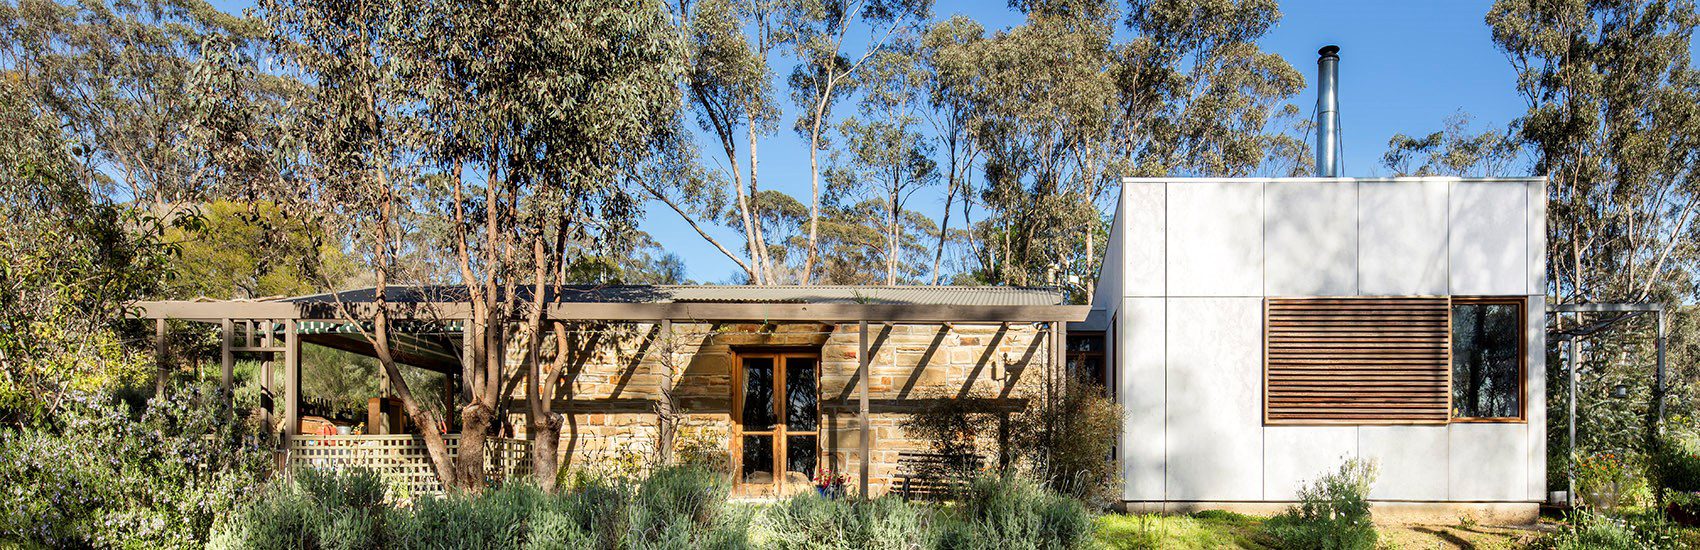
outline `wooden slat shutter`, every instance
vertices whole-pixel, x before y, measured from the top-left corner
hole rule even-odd
[[[1265,313],[1265,423],[1270,424],[1415,424],[1446,423],[1450,404],[1450,304],[1446,297],[1391,297],[1387,298],[1268,298]]]

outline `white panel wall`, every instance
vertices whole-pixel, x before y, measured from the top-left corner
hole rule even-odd
[[[1526,425],[1518,423],[1453,423],[1448,426],[1448,498],[1452,500],[1475,501],[1512,501],[1528,499],[1528,437]]]
[[[1361,232],[1359,243],[1360,270],[1359,279],[1362,294],[1371,296],[1424,295],[1442,295],[1447,293],[1447,202],[1449,183],[1444,181],[1414,181],[1410,182],[1362,182],[1359,187],[1360,205],[1357,222]]]
[[[1262,494],[1261,351],[1261,298],[1172,298],[1167,301],[1166,369],[1166,495],[1169,500],[1257,500]]]
[[[1265,296],[1349,296],[1358,294],[1358,184],[1346,182],[1307,182],[1284,184],[1270,184],[1265,187],[1264,248],[1265,262]]]
[[[1118,326],[1115,345],[1120,351],[1116,357],[1120,365],[1117,393],[1122,402],[1124,419],[1121,452],[1124,486],[1124,499],[1129,500],[1162,500],[1164,493],[1165,463],[1166,391],[1165,300],[1161,298],[1124,298],[1118,312]]]
[[[1448,465],[1448,429],[1444,426],[1361,426],[1359,430],[1360,451],[1363,457],[1376,461],[1378,468],[1378,478],[1371,491],[1372,499],[1430,501],[1447,499]]]
[[[1456,295],[1527,295],[1529,291],[1528,238],[1527,186],[1517,183],[1489,182],[1452,182],[1449,200],[1449,293]]]
[[[1263,287],[1262,195],[1263,187],[1260,183],[1232,182],[1188,182],[1167,184],[1166,226],[1167,296],[1261,296]]]
[[[1098,293],[1093,305],[1116,314],[1117,385],[1126,418],[1121,447],[1125,499],[1133,501],[1287,501],[1305,481],[1337,468],[1343,456],[1358,455],[1378,461],[1380,478],[1371,491],[1374,499],[1409,501],[1530,501],[1545,498],[1544,308],[1544,183],[1523,181],[1485,182],[1438,178],[1390,180],[1139,180],[1125,183],[1113,248],[1123,269],[1104,269],[1122,288]],[[1443,426],[1263,426],[1262,421],[1262,304],[1264,296],[1447,295],[1527,296],[1528,423],[1459,423]]]
[[[1166,272],[1165,254],[1166,248],[1166,184],[1161,182],[1137,182],[1124,185],[1121,207],[1126,211],[1134,214],[1124,217],[1120,228],[1124,230],[1126,251],[1124,255],[1128,263],[1125,273],[1126,296],[1158,297],[1166,294],[1165,276]]]
[[[1270,426],[1265,429],[1265,477],[1263,500],[1296,500],[1300,487],[1324,474],[1334,472],[1345,458],[1357,456],[1359,452],[1358,426]]]

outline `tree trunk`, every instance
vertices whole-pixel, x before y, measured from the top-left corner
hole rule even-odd
[[[559,448],[564,419],[563,415],[550,411],[538,416],[527,431],[532,447],[531,456],[534,480],[543,491],[553,493],[557,488],[559,465]]]

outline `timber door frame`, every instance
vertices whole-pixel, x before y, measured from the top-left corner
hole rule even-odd
[[[733,350],[732,357],[732,401],[730,439],[733,493],[742,496],[762,496],[783,494],[785,490],[785,466],[788,462],[787,440],[789,436],[815,436],[817,461],[816,470],[820,467],[822,439],[822,432],[820,383],[822,374],[821,353],[818,347],[759,347]],[[773,361],[773,412],[778,422],[771,430],[745,432],[743,421],[746,371],[745,359],[768,358]],[[815,397],[815,431],[790,431],[786,414],[788,397],[786,393],[788,362],[792,359],[805,359],[813,361],[815,371],[813,393]],[[772,441],[773,484],[764,486],[743,483],[743,439],[746,434],[770,437]],[[815,472],[807,472],[812,478]]]

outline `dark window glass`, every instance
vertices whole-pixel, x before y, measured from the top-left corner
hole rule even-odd
[[[743,361],[745,370],[742,420],[744,431],[766,431],[777,424],[773,399],[774,385],[773,358],[748,358]]]
[[[818,461],[817,436],[811,435],[795,435],[787,437],[786,447],[787,481],[798,478],[790,473],[800,474],[804,478],[811,479],[815,477]]]
[[[1452,416],[1456,418],[1516,418],[1521,416],[1521,305],[1514,303],[1459,303],[1452,306],[1453,361]]]
[[[809,358],[791,358],[786,360],[786,425],[789,430],[798,431],[813,431],[817,429],[818,423],[816,380],[816,360]]]
[[[769,484],[774,482],[773,469],[773,436],[744,436],[742,443],[742,482],[752,484]]]
[[[1067,347],[1069,351],[1084,352],[1102,352],[1104,349],[1104,337],[1102,333],[1088,333],[1090,334],[1070,335],[1068,338],[1068,343]]]

